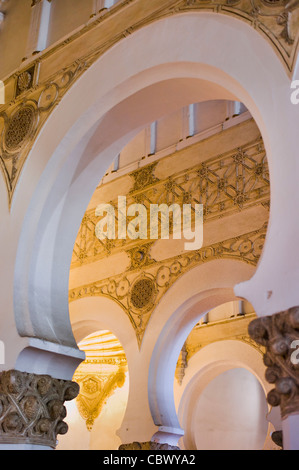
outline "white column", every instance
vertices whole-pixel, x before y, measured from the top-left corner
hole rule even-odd
[[[105,0],[105,8],[109,8],[113,6],[116,2],[115,0]]]
[[[188,108],[188,116],[189,130],[188,137],[190,137],[194,135],[195,133],[195,104],[191,104]]]
[[[120,165],[120,154],[118,154],[113,163],[113,170],[114,172],[118,170]]]
[[[0,82],[0,105],[5,104],[5,89],[4,84],[1,80]]]
[[[232,117],[237,116],[241,114],[241,103],[237,101],[227,101],[227,119],[231,119]]]
[[[29,58],[32,54],[40,52],[47,47],[48,34],[50,18],[51,6],[51,0],[33,0],[32,4],[31,21],[26,51],[26,57]]]
[[[195,133],[195,104],[191,104],[191,105],[184,107],[182,113],[182,121],[181,136],[181,140],[184,140],[188,138],[188,137],[192,137]]]
[[[145,141],[146,139],[145,146],[145,152],[147,156],[149,155],[153,155],[156,153],[156,149],[157,129],[157,123],[156,121],[146,128],[145,133]]]
[[[299,413],[297,414],[292,414],[284,419],[282,420],[283,442],[283,449],[286,450],[299,450]]]
[[[234,116],[242,114],[241,113],[241,103],[237,101],[235,101],[234,104],[234,114],[233,114]]]
[[[156,153],[156,147],[157,129],[157,123],[156,121],[152,123],[150,127],[150,155],[152,155]]]
[[[233,315],[236,316],[244,314],[244,304],[242,300],[234,302],[232,307],[233,311]]]
[[[105,9],[106,7],[105,5],[106,1],[104,0],[93,0],[93,9],[92,16],[96,16],[100,11]]]
[[[121,440],[122,444],[129,444],[133,442],[148,442],[152,440],[152,436],[159,432],[159,428],[154,424],[149,405],[148,394],[148,371],[150,359],[148,352],[142,352],[135,354],[135,357],[128,361],[129,367],[129,371],[130,391],[125,415],[120,428],[116,433]]]

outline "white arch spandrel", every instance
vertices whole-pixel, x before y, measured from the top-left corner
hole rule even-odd
[[[139,353],[135,355],[133,365],[130,372],[130,393],[125,418],[119,433],[123,443],[129,443],[134,441],[140,432],[140,416],[144,416],[142,430],[145,428],[146,432],[143,436],[145,441],[150,440],[154,434],[161,433],[161,428],[168,429],[174,442],[181,433],[175,406],[173,386],[177,361],[182,347],[189,333],[204,313],[217,305],[235,299],[233,288],[236,282],[240,282],[250,278],[255,268],[241,261],[227,260],[214,260],[198,266],[187,272],[179,278],[163,296],[152,314],[146,329]],[[152,416],[148,419],[147,409]]]
[[[128,317],[123,309],[115,301],[103,296],[95,296],[91,297],[86,297],[77,300],[70,303],[70,318],[75,339],[78,344],[81,341],[87,336],[97,331],[104,330],[108,330],[116,336],[120,342],[125,352],[128,362],[134,357],[138,350],[138,344],[136,335]]]

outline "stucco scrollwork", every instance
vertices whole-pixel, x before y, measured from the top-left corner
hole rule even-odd
[[[263,143],[260,137],[253,141],[225,153],[216,156],[187,170],[176,172],[162,179],[158,179],[155,175],[155,169],[159,169],[159,163],[150,164],[130,174],[133,186],[127,196],[127,204],[136,203],[143,204],[150,215],[150,205],[164,203],[169,204],[191,204],[192,208],[197,203],[203,204],[204,216],[204,223],[227,216],[258,204],[268,204],[270,197],[270,186],[268,164]],[[90,209],[85,214],[74,247],[72,261],[72,267],[74,267],[100,259],[119,250],[123,250],[124,246],[131,259],[131,268],[151,263],[150,252],[150,243],[136,246],[136,241],[127,240],[99,240],[95,234],[95,228],[98,220],[94,210]],[[171,217],[169,222],[170,234],[173,230]],[[111,201],[112,206],[117,208],[117,200]]]
[[[66,416],[66,409],[64,405],[65,401],[73,400],[79,394],[79,385],[75,382],[55,379],[47,375],[39,375],[22,372],[15,370],[0,372],[0,443],[19,444],[29,444],[47,446],[55,448],[57,443],[57,435],[64,434],[68,431],[68,426],[64,420]]]
[[[299,365],[296,356],[296,347],[299,343],[299,307],[295,307],[271,316],[257,318],[250,323],[248,330],[250,335],[254,341],[266,348],[264,356],[264,363],[267,368],[265,374],[267,381],[275,386],[268,394],[267,398],[268,402],[271,406],[280,406],[282,418],[285,418],[293,413],[298,413],[299,409]]]
[[[16,76],[16,101],[12,101],[4,108],[0,112],[0,167],[4,175],[8,192],[8,201],[10,206],[16,184],[25,161],[37,135],[52,110],[58,103],[76,77],[82,70],[82,64],[76,64],[60,72],[53,78],[39,86],[37,84],[33,87],[36,73],[35,68],[38,66],[32,67]]]
[[[292,70],[296,59],[296,52],[298,47],[299,15],[299,0],[204,0],[184,0],[179,7],[180,10],[193,9],[214,11],[235,16],[249,23],[255,29],[264,35],[278,53],[289,70]]]
[[[144,334],[152,312],[168,289],[172,286],[179,277],[194,267],[215,259],[235,259],[256,266],[261,254],[267,230],[267,223],[258,230],[229,239],[204,247],[200,250],[190,251],[169,259],[144,265],[141,273],[138,267],[129,270],[125,273],[75,288],[69,291],[69,302],[85,297],[94,296],[106,296],[117,302],[127,314],[135,330],[139,345],[141,345]],[[152,283],[151,296],[147,291],[145,302],[140,292],[140,284],[135,283],[143,279],[148,279]],[[137,285],[139,294],[135,292],[136,302],[131,302]]]
[[[32,100],[38,103],[39,124],[35,127],[33,135],[25,139],[27,144],[20,152],[16,152],[9,163],[1,153],[0,162],[7,186],[9,205],[11,201],[18,178],[33,142],[41,128],[58,102],[74,82],[100,57],[114,45],[128,35],[157,20],[177,14],[206,11],[232,16],[250,25],[266,38],[280,58],[290,75],[294,69],[297,55],[299,40],[299,0],[162,0],[158,2],[145,2],[147,8],[145,14],[142,7],[144,0],[122,0],[117,7],[109,10],[86,25],[66,39],[41,54],[38,59],[31,62],[26,70],[21,70],[13,74],[7,79],[7,83],[15,83],[15,94],[9,98],[8,103],[0,109],[0,133],[3,119],[5,126],[13,113],[27,101]],[[109,38],[105,33],[94,47],[94,42],[88,38],[98,30],[100,39],[102,22],[111,22]],[[68,55],[69,47],[71,51],[69,63],[65,66],[65,59]],[[81,47],[76,47],[74,52],[74,41],[81,42]],[[51,65],[53,56],[53,63],[64,64],[57,67]],[[115,14],[117,18],[117,28],[114,27]],[[34,0],[33,5],[39,1]]]
[[[75,379],[80,385],[80,393],[76,399],[76,403],[80,414],[85,421],[88,431],[92,430],[95,421],[98,417],[107,401],[112,395],[117,388],[121,388],[124,384],[126,376],[126,372],[124,367],[120,366],[118,370],[109,374],[97,373],[88,373],[79,370],[75,375]]]

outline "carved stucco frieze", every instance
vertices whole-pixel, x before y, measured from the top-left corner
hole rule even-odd
[[[291,75],[297,56],[299,40],[299,0],[180,0],[153,2],[146,13],[142,15],[142,8],[136,16],[136,8],[138,4],[142,5],[144,0],[125,0],[118,3],[117,8],[108,11],[57,45],[40,54],[39,58],[29,64],[26,70],[20,70],[7,79],[7,83],[15,82],[15,93],[4,106],[0,106],[0,164],[7,186],[9,207],[22,168],[36,138],[49,116],[64,94],[81,75],[102,55],[114,45],[128,35],[153,22],[165,17],[176,14],[189,13],[193,11],[206,11],[234,16],[252,26],[268,40]],[[72,50],[74,41],[80,41],[84,44],[94,44],[86,39],[96,30],[100,30],[102,21],[114,21],[114,15],[121,15],[123,10],[124,14],[123,29],[110,27],[111,33],[108,38],[104,35],[103,39],[95,46],[89,46],[88,50],[79,47],[75,49],[82,55],[72,58],[72,63],[65,65],[64,60],[60,69],[56,68],[55,73],[43,75],[43,67],[47,68],[53,55],[55,63],[59,63],[58,57],[61,52],[66,57],[68,48]],[[25,132],[21,119],[16,129],[20,140],[18,146],[13,151],[7,152],[3,145],[12,121],[20,109],[32,104],[35,110],[31,122],[31,132]],[[39,69],[40,73],[36,74],[33,69]]]
[[[117,302],[124,310],[128,316],[135,330],[139,345],[141,345],[144,334],[151,315],[164,294],[175,282],[179,278],[191,269],[209,261],[217,259],[233,259],[242,261],[255,266],[259,260],[263,247],[267,229],[267,223],[261,229],[248,233],[207,246],[199,250],[185,252],[181,255],[161,261],[144,265],[141,273],[139,268],[129,270],[122,274],[75,288],[70,290],[69,297],[70,302],[86,297],[99,296],[105,296]]]
[[[155,175],[155,169],[159,168],[158,162],[146,166],[130,174],[133,187],[127,195],[127,205],[134,204],[143,204],[150,215],[150,205],[164,203],[169,205],[175,203],[181,205],[190,203],[193,208],[196,203],[203,204],[204,223],[237,213],[241,210],[260,204],[268,204],[270,199],[270,185],[268,164],[262,139],[259,137],[255,140],[245,144],[226,153],[218,155],[187,170],[177,171],[169,176],[159,180]],[[140,245],[140,241],[127,239],[101,240],[96,237],[95,230],[96,225],[99,220],[95,213],[95,209],[91,209],[86,212],[82,221],[74,247],[71,268],[77,267],[103,258],[118,251],[125,249],[131,260],[131,269],[137,266],[141,267],[152,262],[149,251],[151,247],[150,243]],[[117,199],[109,202],[117,210]],[[170,233],[172,233],[172,228],[170,219]],[[150,219],[148,225],[148,232],[150,225]]]
[[[196,10],[203,10],[216,12],[236,17],[248,23],[268,40],[280,57],[289,71],[293,70],[297,54],[299,39],[299,0],[193,0],[183,0],[182,4],[177,9],[181,11]]]
[[[113,394],[117,388],[122,388],[125,382],[126,376],[126,368],[121,365],[117,371],[104,374],[103,372],[95,373],[97,372],[85,373],[82,367],[76,372],[74,378],[79,385],[80,383],[80,393],[76,399],[77,408],[80,414],[85,421],[88,431],[92,430],[95,421],[98,417],[107,401]]]
[[[68,429],[68,425],[63,421],[66,416],[65,401],[73,400],[79,394],[79,385],[75,382],[55,379],[47,375],[40,375],[12,370],[0,372],[0,444],[28,444],[45,446],[55,448],[57,443],[57,435],[66,433]]]
[[[294,307],[282,312],[269,316],[257,318],[251,322],[248,328],[249,334],[254,341],[266,348],[266,352],[264,355],[264,363],[267,368],[265,374],[266,380],[275,386],[267,395],[268,403],[272,406],[280,406],[282,419],[288,417],[290,414],[299,412],[299,365],[296,356],[296,347],[293,342],[297,340],[299,345],[299,307]]]
[[[39,65],[37,62],[35,65],[20,73],[15,75],[15,89],[16,99],[11,102],[0,110],[0,167],[5,178],[8,194],[8,204],[11,205],[13,194],[21,171],[26,159],[39,132],[54,108],[59,102],[74,81],[82,72],[84,68],[84,64],[75,64],[68,68],[60,72],[52,79],[39,85],[35,83]]]

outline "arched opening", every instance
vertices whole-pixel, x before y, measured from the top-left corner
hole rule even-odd
[[[232,286],[253,271],[262,249],[268,216],[269,194],[268,166],[265,152],[259,131],[248,110],[239,102],[224,100],[213,100],[191,104],[166,115],[144,128],[122,149],[97,186],[83,218],[74,246],[70,273],[69,292],[71,323],[76,329],[79,324],[77,314],[84,321],[85,311],[91,309],[81,302],[99,302],[99,306],[93,317],[95,321],[104,315],[109,315],[113,309],[119,309],[119,319],[126,320],[138,344],[136,355],[142,365],[142,393],[140,384],[141,371],[136,372],[126,416],[135,413],[138,406],[144,411],[149,405],[135,395],[147,397],[147,369],[159,332],[167,320],[161,315],[157,321],[155,310],[170,289],[170,295],[178,302],[182,302],[186,294],[185,283],[183,296],[177,295],[178,287],[177,281],[182,278],[193,268],[220,258],[233,258],[251,265],[252,270],[236,269],[232,280],[229,266],[224,273],[219,269],[221,283]],[[205,209],[204,224],[205,244],[202,250],[184,250],[184,240],[175,240],[172,230],[168,239],[152,239],[149,232],[145,238],[136,237],[98,239],[97,234],[97,225],[104,213],[98,214],[99,205],[108,204],[115,209],[116,221],[114,234],[118,234],[119,216],[119,197],[126,196],[127,208],[137,202],[141,203],[149,213],[151,205],[189,202],[192,206],[196,200],[203,204]],[[193,296],[202,288],[200,270],[197,278],[193,273]],[[206,289],[211,289],[213,282],[211,274],[206,276]],[[105,298],[108,303],[102,312],[100,306]],[[227,295],[234,297],[232,290]],[[239,183],[242,174],[243,185]],[[237,199],[242,194],[244,199]]]
[[[253,124],[260,134],[268,157],[271,177],[278,178],[276,163],[283,147],[275,131],[275,109],[285,98],[285,92],[278,96],[273,105],[272,80],[285,84],[285,76],[272,52],[256,33],[230,19],[219,16],[216,21],[219,28],[216,44],[205,40],[205,48],[194,48],[194,39],[185,34],[187,27],[200,43],[202,31],[212,37],[215,30],[215,18],[206,14],[193,17],[186,15],[155,23],[128,38],[134,49],[134,58],[120,75],[117,68],[127,43],[118,43],[83,75],[50,118],[32,150],[27,169],[38,161],[36,184],[22,200],[22,188],[26,186],[27,172],[23,174],[13,206],[14,217],[27,207],[19,243],[15,274],[15,307],[17,324],[20,335],[45,340],[56,346],[61,344],[76,352],[78,340],[74,334],[74,319],[77,313],[69,304],[101,297],[114,301],[124,314],[124,299],[128,299],[126,322],[131,325],[128,334],[130,353],[138,346],[139,353],[134,360],[136,371],[144,370],[141,386],[143,400],[134,403],[136,415],[141,408],[149,419],[148,430],[140,432],[147,436],[151,429],[157,427],[164,432],[180,430],[173,398],[173,381],[177,360],[186,337],[201,317],[213,308],[225,302],[236,300],[243,289],[233,292],[237,283],[255,283],[256,289],[251,298],[257,311],[265,314],[277,300],[277,294],[265,297],[265,285],[269,269],[274,277],[276,272],[273,268],[273,246],[266,243],[257,271],[256,267],[266,235],[266,226],[252,228],[250,235],[241,240],[232,223],[225,227],[232,234],[219,242],[215,224],[210,230],[208,247],[204,253],[197,254],[194,265],[175,263],[164,265],[157,249],[154,260],[161,263],[153,281],[154,273],[134,275],[134,262],[145,260],[152,269],[153,253],[130,251],[116,264],[122,276],[127,269],[132,279],[115,279],[115,264],[108,262],[102,273],[95,267],[98,278],[84,267],[78,276],[72,276],[72,289],[69,293],[69,270],[80,223],[93,195],[111,163],[133,139],[138,139],[144,128],[181,109],[200,103],[226,101],[243,103],[251,114]],[[255,86],[253,78],[258,65],[267,54],[274,56],[271,67],[261,69],[263,87]],[[244,133],[236,137],[235,148],[230,148],[229,131],[223,142],[226,157],[230,149],[232,157],[244,158],[244,153],[235,152]],[[269,218],[263,213],[258,219],[244,217],[241,226],[247,230],[248,224]],[[273,210],[284,217],[288,217],[276,195]],[[125,421],[131,412],[137,388],[130,393]],[[242,194],[235,192],[227,196],[239,205]],[[263,161],[256,160],[250,155],[257,176]],[[154,295],[162,294],[153,310],[148,309]],[[154,163],[152,146],[146,156],[148,164]],[[99,286],[95,284],[104,271],[106,284]],[[232,27],[240,41],[229,41]],[[159,41],[164,43],[167,38],[164,50],[157,54]],[[193,269],[200,268],[200,278],[195,278]],[[178,275],[182,272],[185,284],[179,284]],[[141,281],[151,294],[144,299],[144,285]],[[80,319],[78,325],[83,331],[87,328]],[[151,173],[152,182],[162,177]],[[223,57],[227,55],[232,58],[224,64]],[[275,233],[275,225],[270,217],[271,229]],[[238,48],[241,43],[246,49],[246,54]],[[133,356],[127,354],[129,367]],[[129,442],[129,432],[122,441]],[[123,425],[120,434],[125,435],[126,431]],[[237,56],[241,62],[234,66]],[[98,90],[99,75],[102,87]],[[114,66],[112,75],[110,66],[112,61]],[[48,139],[54,132],[55,140]],[[96,313],[91,322],[97,322]]]
[[[32,153],[29,163],[34,161],[36,151],[41,164],[40,154],[44,160],[49,150],[52,155],[51,163],[45,171],[24,222],[22,235],[19,247],[15,277],[15,305],[18,328],[22,335],[43,337],[55,343],[61,341],[75,347],[68,318],[68,270],[78,227],[92,194],[108,165],[134,135],[148,123],[170,111],[184,105],[209,99],[239,99],[251,110],[264,135],[266,147],[272,159],[272,150],[267,133],[253,99],[241,84],[248,86],[248,77],[243,80],[240,75],[242,67],[238,67],[238,77],[241,83],[221,69],[224,41],[220,56],[213,59],[214,65],[202,65],[203,56],[197,64],[193,61],[172,63],[168,57],[167,66],[161,64],[135,74],[131,68],[129,81],[124,80],[111,91],[111,76],[109,80],[110,93],[102,97],[102,105],[95,104],[90,108],[89,121],[82,117],[71,131],[72,137],[63,140],[64,126],[60,128],[57,136],[60,142],[60,150],[54,150],[55,146],[53,141],[51,146],[42,144],[42,139],[46,137],[47,132],[43,132]],[[82,103],[69,93],[59,111],[70,113],[69,103],[73,109],[76,101],[74,119],[83,114]],[[44,294],[37,299],[28,290],[37,281]],[[159,29],[159,22],[146,29],[146,33],[150,32],[152,40],[155,36],[151,28]],[[183,17],[177,17],[176,21],[185,23],[194,20],[187,15]],[[77,94],[81,85],[86,89],[85,79],[81,78],[74,90]],[[216,20],[221,24],[230,21],[239,26],[237,21],[220,17]],[[54,112],[47,125],[49,133],[56,118]],[[14,206],[16,215],[21,204],[17,194]],[[117,54],[123,43],[111,50],[111,54]],[[95,103],[94,95],[88,95],[84,104],[85,108],[90,98]],[[98,66],[94,66],[92,72],[86,74],[91,80]],[[194,48],[189,48],[184,45],[184,56],[186,51],[194,52]],[[132,85],[142,91],[132,94]],[[100,61],[110,60],[110,53],[104,56]],[[253,33],[252,40],[259,42],[260,38]],[[196,22],[209,17],[198,15]],[[40,321],[45,316],[49,317],[49,322]],[[103,76],[103,92],[105,83],[109,84]],[[24,173],[22,182],[26,185],[26,177]],[[120,91],[117,99],[115,93],[116,88]],[[47,152],[40,152],[40,144]],[[59,311],[59,322],[54,319]],[[61,321],[61,312],[65,312],[63,321]],[[99,108],[103,116],[99,121]],[[214,67],[219,59],[219,68]],[[177,78],[189,75],[188,79]],[[107,69],[101,66],[101,73]],[[171,43],[171,51],[176,50]],[[152,96],[156,96],[157,100],[152,100]],[[205,22],[205,29],[210,24]],[[201,31],[197,24],[196,31]],[[37,274],[42,268],[42,275]],[[147,87],[151,82],[156,84]],[[24,270],[29,274],[24,276]],[[154,59],[155,55],[148,55]]]
[[[201,394],[197,398],[192,411],[192,420],[187,425],[190,429],[188,434],[192,434],[195,450],[263,450],[268,431],[268,424],[266,417],[268,410],[265,394],[259,382],[252,373],[243,368],[234,368],[221,373],[204,387]]]
[[[81,363],[75,372],[73,379],[80,387],[80,392],[76,400],[67,404],[67,423],[70,431],[65,436],[60,438],[57,450],[117,450],[121,442],[116,433],[121,425],[126,409],[129,390],[129,376],[127,359],[123,348],[116,336],[109,331],[101,330],[89,335],[79,342],[78,347],[86,353],[85,361]]]
[[[174,399],[179,422],[184,434],[180,441],[180,448],[189,450],[244,449],[272,450],[278,448],[271,439],[273,431],[281,429],[281,421],[273,420],[270,407],[267,403],[266,396],[271,387],[265,379],[265,369],[263,361],[263,350],[258,348],[251,342],[247,332],[248,325],[256,315],[249,303],[242,306],[238,301],[223,304],[207,313],[188,335],[180,355],[174,381]],[[243,415],[243,408],[252,412],[249,420]],[[248,386],[248,395],[241,391]]]

